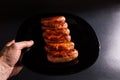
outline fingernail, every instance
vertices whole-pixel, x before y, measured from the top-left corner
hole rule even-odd
[[[34,44],[34,41],[32,40],[29,41],[33,44]]]

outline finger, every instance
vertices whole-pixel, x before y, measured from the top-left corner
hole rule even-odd
[[[15,40],[13,40],[9,42],[4,46],[8,47],[12,45],[14,42],[15,44]]]
[[[13,48],[21,50],[24,48],[28,48],[32,46],[34,43],[31,39],[30,41],[25,41],[17,42],[12,45]]]

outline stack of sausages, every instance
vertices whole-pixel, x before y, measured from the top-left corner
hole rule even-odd
[[[42,26],[41,27],[43,31],[43,37],[46,44],[45,47],[45,49],[47,53],[47,57],[48,61],[55,63],[68,62],[73,60],[77,58],[78,56],[78,51],[75,49],[74,48],[75,45],[74,44],[71,40],[70,31],[68,28],[68,23],[67,25],[66,18],[63,16],[51,16],[53,17],[42,18],[41,21]]]

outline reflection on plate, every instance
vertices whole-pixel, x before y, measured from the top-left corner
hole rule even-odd
[[[16,36],[16,41],[31,40],[31,39],[34,40],[35,43],[29,51],[23,56],[22,63],[29,69],[35,72],[43,74],[52,75],[63,75],[72,74],[78,72],[79,72],[88,68],[95,62],[98,56],[99,50],[99,43],[96,35],[94,31],[90,25],[85,21],[79,17],[71,14],[63,13],[56,13],[52,14],[44,14],[32,17],[26,20],[20,27]],[[75,44],[75,48],[78,50],[79,54],[78,58],[75,60],[70,62],[64,63],[52,63],[48,61],[47,62],[46,54],[47,54],[44,49],[45,43],[42,36],[42,32],[41,28],[40,19],[44,17],[49,17],[55,15],[62,15],[66,17],[66,20],[68,24],[68,28],[70,29],[70,33],[72,40]]]

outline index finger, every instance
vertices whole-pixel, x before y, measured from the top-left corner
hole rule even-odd
[[[17,42],[12,45],[13,48],[21,50],[24,48],[28,48],[32,46],[34,44],[33,40],[29,40],[31,41],[25,41]]]

